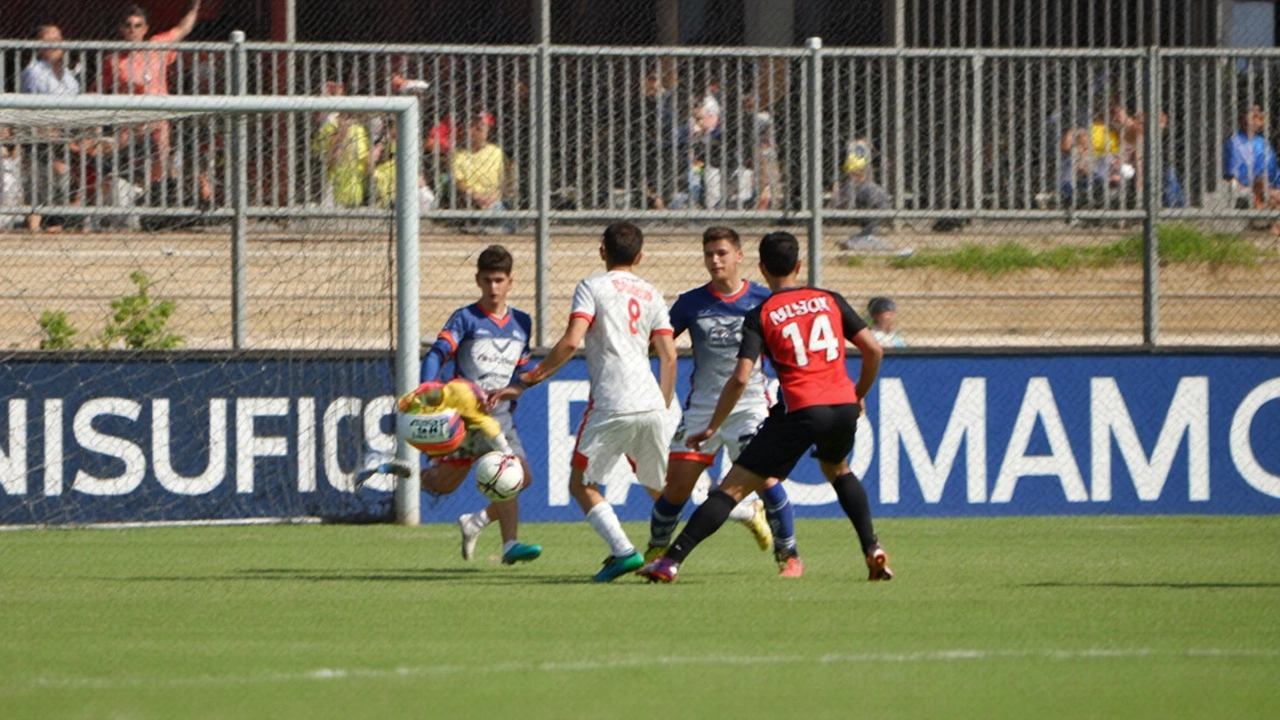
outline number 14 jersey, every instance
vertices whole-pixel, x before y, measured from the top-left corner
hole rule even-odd
[[[738,357],[758,361],[763,351],[777,373],[786,410],[791,412],[814,405],[837,405],[858,402],[857,390],[846,369],[845,342],[867,326],[841,295],[827,290],[798,286],[780,289],[745,316],[743,326],[743,338]]]

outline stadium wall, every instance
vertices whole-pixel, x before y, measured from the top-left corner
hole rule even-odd
[[[867,402],[851,464],[866,483],[877,517],[1146,514],[1268,514],[1280,512],[1280,350],[1255,351],[1004,354],[901,354],[888,357]],[[387,357],[173,358],[161,363],[144,359],[88,362],[12,358],[0,368],[0,525],[309,517],[355,522],[391,519],[391,482],[379,476],[354,494],[354,472],[364,451],[392,449],[392,381]],[[586,362],[575,358],[552,381],[527,391],[516,411],[517,424],[536,478],[522,498],[522,518],[528,521],[574,521],[582,517],[567,494],[569,459],[587,394]],[[813,460],[803,460],[787,487],[801,517],[839,517],[840,511]],[[422,499],[423,522],[450,522],[483,503],[471,482],[452,497]],[[612,482],[607,492],[625,521],[647,518],[649,505],[641,487]],[[687,392],[688,359],[682,359],[680,394]]]

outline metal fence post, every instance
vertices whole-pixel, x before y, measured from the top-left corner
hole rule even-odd
[[[395,391],[398,398],[411,391],[419,384],[420,341],[420,210],[417,199],[417,179],[421,164],[421,122],[419,106],[415,99],[396,119],[398,130],[396,165],[396,191],[395,212],[396,234],[396,287],[397,329],[395,359]],[[419,478],[415,472],[410,478],[397,478],[393,494],[396,524],[414,526],[421,523]],[[418,467],[418,451],[401,440],[397,445],[397,456],[414,468]]]
[[[537,214],[535,237],[535,305],[537,321],[535,345],[546,348],[550,341],[549,322],[550,204],[551,142],[550,104],[551,90],[551,0],[538,0],[538,31],[537,78],[535,85],[536,111],[533,117],[536,135],[534,153],[535,160],[534,191]]]
[[[1161,144],[1159,116],[1161,109],[1160,86],[1160,70],[1161,54],[1158,46],[1152,45],[1148,51],[1143,79],[1143,97],[1145,116],[1142,180],[1143,184],[1143,200],[1145,212],[1143,223],[1143,343],[1150,347],[1159,343],[1159,269],[1158,222],[1162,199]]]
[[[231,192],[234,215],[232,226],[232,344],[234,349],[243,349],[246,344],[246,320],[247,290],[246,286],[247,240],[247,216],[248,194],[247,171],[248,160],[247,117],[244,113],[236,113],[233,117],[232,150],[230,158]],[[239,30],[231,32],[232,54],[232,93],[237,96],[246,96],[248,88],[247,57],[244,32]]]
[[[985,57],[979,53],[972,57],[973,75],[973,99],[972,104],[973,120],[970,141],[971,189],[972,193],[971,200],[973,208],[980,211],[984,208],[984,179],[985,173],[983,161],[983,140],[985,89],[985,84],[983,76]]]
[[[806,42],[809,53],[807,68],[808,77],[806,107],[808,117],[806,142],[808,204],[809,208],[808,245],[808,281],[811,286],[819,286],[823,283],[821,267],[823,236],[822,232],[823,208],[823,166],[822,143],[823,128],[822,77],[821,37],[811,37]]]
[[[895,49],[894,64],[893,131],[893,188],[894,208],[900,214],[906,206],[906,137],[905,77],[906,64],[904,54],[906,46],[905,15],[905,0],[894,0],[894,45]],[[901,227],[900,215],[893,220],[893,225],[896,230]],[[920,205],[917,197],[914,208],[919,209]]]

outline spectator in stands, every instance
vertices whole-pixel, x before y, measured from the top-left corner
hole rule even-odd
[[[1104,207],[1109,188],[1119,184],[1119,165],[1113,163],[1117,156],[1097,155],[1090,129],[1079,128],[1065,132],[1060,148],[1062,152],[1060,190],[1064,202],[1068,207],[1097,209]]]
[[[750,150],[743,167],[737,172],[737,203],[740,208],[766,210],[780,208],[782,199],[780,170],[776,138],[776,131],[772,113],[759,108],[759,103],[755,94],[744,98],[743,108],[749,117],[751,137]],[[744,197],[744,185],[750,185],[749,197]]]
[[[103,69],[103,88],[105,92],[136,95],[169,95],[168,71],[177,59],[177,51],[130,50],[126,52],[111,53],[106,57]],[[132,42],[177,43],[186,38],[195,27],[201,0],[193,0],[189,9],[176,27],[147,38],[150,29],[148,11],[137,5],[131,5],[123,12],[118,29],[122,40]],[[147,125],[145,131],[153,146],[146,149],[151,159],[149,178],[153,182],[167,177],[170,148],[170,125],[166,120]]]
[[[840,209],[868,209],[883,210],[889,207],[889,194],[871,179],[872,161],[872,148],[866,137],[860,137],[850,142],[841,167],[841,179],[833,190],[833,206]],[[862,226],[860,232],[840,241],[839,245],[842,249],[857,251],[891,251],[896,249],[894,245],[882,239],[875,234],[880,222],[877,218],[857,220]]]
[[[1239,120],[1239,130],[1225,141],[1223,153],[1224,177],[1230,181],[1235,195],[1245,200],[1246,207],[1250,198],[1256,208],[1280,208],[1280,166],[1277,162],[1277,155],[1266,138],[1267,118],[1259,105],[1254,105],[1241,113]],[[1276,224],[1272,231],[1280,231],[1280,224]]]
[[[322,205],[328,207],[338,205],[346,207],[358,207],[364,205],[371,171],[371,146],[369,130],[360,116],[348,113],[329,113],[323,117],[312,143],[313,152],[320,158],[325,174]],[[337,82],[327,82],[323,94],[330,95],[345,95],[345,85]]]
[[[423,165],[425,169],[424,177],[435,197],[442,198],[449,197],[452,191],[452,176],[450,170],[453,151],[457,144],[458,130],[452,114],[446,113],[426,132],[423,143]]]
[[[43,217],[34,211],[44,205],[72,205],[71,162],[81,149],[77,143],[57,143],[57,131],[50,130],[41,134],[50,142],[39,142],[31,146],[32,152],[28,169],[28,201],[34,210],[27,218],[28,229],[35,231],[42,228],[51,232],[61,231],[64,221],[61,217]],[[38,49],[35,59],[21,72],[20,89],[21,93],[75,96],[81,93],[80,81],[72,71],[65,67],[65,52],[55,44]],[[44,24],[36,27],[35,39],[46,43],[61,43],[64,37],[58,25]]]
[[[644,189],[645,197],[645,206],[651,209],[665,209],[674,197],[678,169],[672,166],[675,154],[673,150],[676,145],[675,93],[665,84],[660,67],[656,64],[643,77],[640,127],[645,137],[643,145],[645,154],[641,162],[633,163],[633,187]]]
[[[19,208],[23,207],[24,201],[20,177],[18,149],[12,141],[12,131],[8,126],[0,125],[0,231],[10,229],[21,214]]]
[[[722,207],[725,193],[725,176],[721,166],[723,159],[723,128],[720,102],[710,90],[691,108],[687,125],[681,129],[678,138],[686,163],[687,198],[681,195],[672,203],[673,207],[689,206],[716,209]]]
[[[459,202],[465,207],[499,211],[507,209],[503,201],[503,193],[507,172],[506,155],[500,147],[488,140],[494,124],[493,114],[481,111],[472,117],[467,126],[466,145],[455,149],[451,164],[451,171]],[[508,221],[490,219],[482,222],[477,229],[482,232],[514,232],[514,226]]]
[[[896,304],[890,297],[879,296],[871,299],[868,306],[868,313],[870,317],[869,327],[874,337],[884,347],[903,348],[908,346],[904,337],[894,329],[896,318]]]

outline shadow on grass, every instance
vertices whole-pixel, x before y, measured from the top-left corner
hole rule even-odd
[[[1022,584],[1018,587],[1053,588],[1082,587],[1102,587],[1113,588],[1146,589],[1156,588],[1163,589],[1280,589],[1280,582],[1132,582],[1099,581],[1095,582],[1046,582]]]
[[[590,575],[532,575],[513,570],[490,568],[450,568],[327,570],[296,568],[253,568],[227,574],[206,575],[137,576],[121,578],[95,578],[101,580],[121,580],[127,582],[164,582],[219,583],[231,581],[304,582],[464,582],[493,585],[580,584],[590,584]]]

